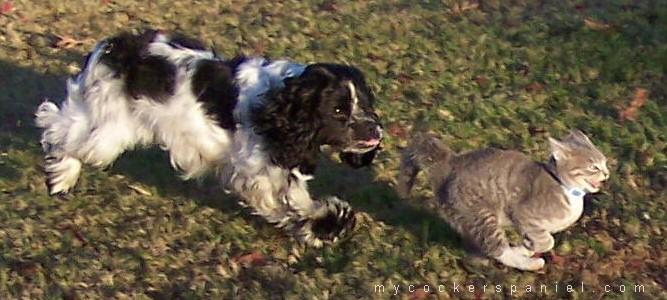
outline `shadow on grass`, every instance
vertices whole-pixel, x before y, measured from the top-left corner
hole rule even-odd
[[[311,184],[311,189],[316,199],[328,195],[335,195],[350,202],[356,211],[362,211],[390,225],[403,227],[412,232],[425,243],[435,242],[451,245],[458,245],[456,234],[434,213],[412,203],[402,200],[388,183],[375,181],[371,169],[355,170],[322,157],[315,179]],[[39,131],[33,125],[34,111],[40,102],[48,98],[59,104],[65,97],[65,81],[67,75],[44,74],[31,70],[19,67],[7,62],[0,62],[0,84],[5,92],[0,95],[0,117],[2,121],[0,129],[0,150],[5,151],[11,149],[24,150],[39,156],[43,154],[39,145]],[[201,180],[182,181],[171,167],[167,153],[151,148],[125,152],[106,172],[125,176],[131,181],[135,181],[155,188],[160,196],[169,198],[184,197],[203,205],[222,210],[228,213],[241,215],[258,227],[267,227],[266,223],[259,218],[251,216],[249,211],[240,207],[235,196],[225,193],[220,184],[211,176]],[[1,169],[3,176],[10,176],[19,170]],[[70,196],[83,192],[80,184]],[[90,172],[92,168],[86,167],[83,172]]]
[[[436,243],[449,246],[458,247],[462,246],[460,239],[455,231],[448,226],[438,214],[413,200],[402,199],[397,193],[393,186],[387,182],[374,180],[374,175],[372,169],[366,168],[359,170],[354,170],[343,164],[339,164],[329,159],[322,158],[316,172],[316,178],[311,184],[311,189],[317,196],[332,194],[349,201],[352,206],[358,211],[366,212],[376,220],[384,222],[390,225],[404,228],[414,234],[422,244]],[[382,159],[383,153],[378,156]]]
[[[38,104],[46,98],[56,99],[62,98],[65,93],[64,76],[44,74],[20,67],[8,62],[0,61],[0,104],[0,131],[1,135],[0,150],[5,151],[12,149],[23,149],[34,148],[34,145],[38,145],[38,133],[33,124],[34,112]]]

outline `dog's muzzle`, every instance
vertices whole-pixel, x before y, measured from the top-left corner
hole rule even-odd
[[[352,134],[352,143],[343,151],[354,153],[365,153],[376,149],[380,146],[383,136],[383,128],[376,122],[366,121],[364,122],[356,122],[351,124]]]

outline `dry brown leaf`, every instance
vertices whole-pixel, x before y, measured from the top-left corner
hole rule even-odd
[[[641,88],[636,88],[632,101],[630,102],[630,106],[624,109],[619,109],[619,117],[620,121],[631,120],[636,120],[636,114],[641,107],[645,105],[648,101],[648,90]]]
[[[534,83],[525,87],[525,90],[530,93],[538,92],[543,90],[546,86],[545,84],[538,83]]]
[[[74,238],[84,246],[88,245],[88,242],[82,233],[79,228],[69,225],[63,225],[58,228],[61,232],[66,232],[68,231],[72,233]]]
[[[402,73],[397,76],[397,80],[402,83],[407,83],[413,81],[414,79],[413,77],[404,73]]]
[[[263,265],[266,261],[266,260],[265,256],[261,253],[256,251],[257,252],[252,252],[232,259],[234,262],[246,268],[248,267],[257,266]]]
[[[12,3],[11,1],[3,1],[1,5],[0,6],[0,14],[7,14],[15,10],[15,8]]]
[[[408,135],[406,128],[397,123],[396,123],[389,125],[389,133],[393,136],[403,139],[406,139]]]
[[[607,30],[613,27],[611,24],[604,23],[590,19],[591,18],[584,18],[583,21],[585,26],[593,30],[601,31],[606,30]]]
[[[567,260],[565,256],[561,256],[556,254],[555,252],[551,252],[550,254],[551,260],[552,263],[557,265],[561,265],[561,266],[565,264]]]
[[[638,259],[635,258],[628,260],[625,264],[623,268],[626,272],[630,273],[634,273],[642,270],[645,269],[646,261],[645,259]]]
[[[453,4],[451,8],[451,12],[454,14],[460,14],[466,11],[471,10],[477,9],[479,7],[479,3],[477,2],[467,2],[465,3],[457,3]]]
[[[70,36],[66,35],[56,35],[58,34],[54,35],[58,38],[58,40],[55,45],[58,48],[65,49],[69,49],[77,47],[77,46],[91,44],[95,42],[95,40],[93,39],[78,40]]]
[[[414,292],[411,293],[411,295],[410,299],[415,300],[421,300],[428,299],[430,295],[434,292],[430,286],[428,292],[424,291],[424,285],[420,285],[420,286],[415,288]]]
[[[334,12],[338,10],[338,6],[336,2],[334,1],[327,1],[320,5],[320,9],[324,11],[330,12]]]
[[[131,184],[127,187],[141,195],[148,196],[152,196],[152,193],[138,185]]]

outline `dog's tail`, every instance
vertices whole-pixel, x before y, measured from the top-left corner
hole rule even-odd
[[[433,188],[437,188],[439,182],[446,178],[450,170],[449,162],[455,154],[439,139],[435,135],[426,133],[417,133],[408,147],[404,150],[401,165],[397,189],[400,196],[405,197],[409,196],[417,175],[422,169],[428,172],[429,179]]]

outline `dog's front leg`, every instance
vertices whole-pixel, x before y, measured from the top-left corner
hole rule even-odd
[[[348,203],[334,196],[326,198],[322,201],[313,200],[307,188],[307,181],[313,177],[292,172],[281,180],[277,180],[271,176],[254,176],[250,179],[246,180],[237,177],[233,182],[234,188],[242,198],[243,204],[252,208],[256,214],[261,216],[271,223],[293,234],[298,241],[314,247],[320,247],[326,242],[334,242],[340,237],[353,229],[356,220],[352,209]]]

